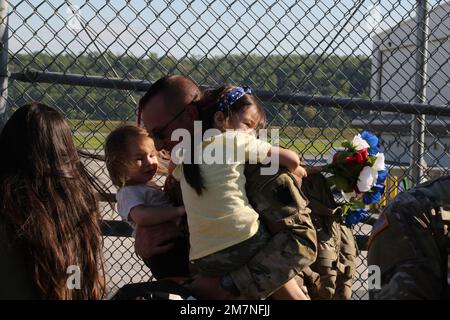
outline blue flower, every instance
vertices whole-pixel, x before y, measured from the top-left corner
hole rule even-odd
[[[365,219],[367,215],[367,211],[364,209],[357,209],[354,211],[352,211],[345,216],[345,222],[347,226],[350,226],[358,223]]]
[[[368,151],[369,155],[376,155],[379,151],[379,145],[378,147],[379,140],[377,136],[368,131],[363,131],[361,134],[361,138],[362,138],[368,143],[370,147]]]
[[[378,203],[381,199],[382,196],[384,192],[384,185],[374,185],[376,186],[372,187],[371,191],[367,192],[363,194],[363,203],[367,205],[372,204]]]
[[[379,192],[384,193],[385,187],[384,185],[376,185],[374,186],[373,186],[371,190],[373,191],[371,192]]]
[[[376,183],[376,185],[384,185],[384,183],[387,177],[388,173],[388,172],[385,168],[385,170],[378,171],[378,177]]]

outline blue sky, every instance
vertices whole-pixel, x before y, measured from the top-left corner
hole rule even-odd
[[[186,55],[206,56],[233,53],[275,54],[306,53],[321,53],[325,48],[337,54],[370,54],[372,47],[370,37],[377,31],[414,16],[416,0],[366,0],[340,34],[337,34],[354,10],[356,1],[320,0],[284,1],[254,0],[228,1],[220,0],[212,1],[200,0],[132,1],[116,0],[110,1],[108,6],[104,0],[79,1],[32,1],[12,0],[10,4],[10,51],[23,53],[43,50],[52,53],[66,52],[76,54],[84,50],[88,52],[110,50],[114,52],[144,56],[150,52],[160,55],[169,54],[179,57]],[[69,7],[70,2],[75,9],[79,8],[78,15],[73,15]],[[429,1],[432,6],[445,1]],[[96,38],[95,45],[90,38]]]

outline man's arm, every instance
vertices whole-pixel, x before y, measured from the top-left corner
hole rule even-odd
[[[442,289],[444,281],[440,269],[439,260],[423,257],[416,260],[406,261],[402,261],[396,266],[394,271],[386,277],[384,270],[381,273],[381,279],[387,279],[387,281],[381,283],[380,289],[373,289],[369,290],[369,298],[372,300],[437,300],[442,299]]]
[[[174,221],[186,214],[183,206],[175,207],[147,207],[143,205],[139,205],[134,207],[130,211],[128,218],[138,226],[146,227],[163,223],[165,222]]]
[[[245,265],[222,278],[202,277],[197,277],[189,288],[199,297],[222,299],[237,299],[241,298],[248,299],[262,299],[266,298],[315,261],[317,249],[316,240],[316,232],[310,218],[309,211],[306,207],[300,206],[298,213],[289,228],[275,234],[263,248]],[[249,190],[249,198],[254,196],[253,200],[259,201],[267,195],[252,186]],[[281,216],[280,210],[265,210],[264,214],[259,212],[261,216],[279,214],[278,219],[283,219],[287,216]],[[233,296],[233,284],[241,296]],[[220,281],[229,276],[233,281],[231,286],[228,281]],[[270,217],[271,221],[277,217]]]
[[[378,274],[374,273],[372,277],[380,277],[370,282],[373,286],[369,292],[372,299],[440,299],[444,282],[442,268],[442,258],[440,254],[442,248],[437,247],[440,242],[436,239],[440,234],[439,230],[434,230],[433,224],[436,217],[431,215],[431,205],[428,199],[417,194],[409,193],[402,193],[387,207],[373,227],[368,250],[368,265],[376,268],[380,271]],[[376,287],[377,283],[380,287]]]
[[[317,239],[316,232],[311,220],[310,210],[307,206],[307,201],[304,195],[290,175],[282,173],[268,185],[266,179],[273,179],[269,176],[267,177],[255,175],[261,170],[255,170],[247,165],[246,169],[247,185],[247,194],[251,203],[259,214],[261,220],[274,234],[266,245],[244,266],[230,273],[235,285],[246,298],[253,299],[266,298],[315,261],[317,252]],[[312,177],[305,178],[317,182],[320,189],[320,183],[327,183],[323,180]],[[280,191],[274,194],[274,190]]]
[[[176,238],[180,236],[181,234],[179,230],[175,224],[171,222],[165,223],[148,227],[137,227],[135,237],[135,253],[143,259],[147,259],[151,257],[168,251],[173,247],[173,243],[166,244],[167,242]]]

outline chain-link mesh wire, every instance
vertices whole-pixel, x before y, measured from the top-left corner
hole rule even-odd
[[[13,0],[9,2],[9,70],[12,75],[32,70],[125,79],[143,79],[151,82],[167,74],[181,74],[189,76],[201,85],[214,86],[225,83],[246,84],[273,94],[310,95],[372,99],[417,103],[416,77],[418,73],[416,63],[419,47],[416,36],[419,25],[416,18],[417,6],[421,1],[403,0],[334,1],[329,0],[299,1],[240,0],[232,1],[217,0],[111,1],[43,1]],[[350,110],[329,105],[277,103],[269,100],[264,103],[271,127],[280,128],[281,145],[299,151],[310,165],[323,164],[344,139],[348,139],[362,129],[369,129],[380,135],[390,172],[386,198],[392,198],[411,181],[410,163],[419,162],[427,179],[447,172],[450,165],[448,118],[437,115],[426,116],[423,158],[412,158],[411,147],[416,142],[417,132],[411,132],[414,116],[362,107]],[[106,135],[122,121],[134,121],[136,102],[142,92],[37,82],[10,81],[7,113],[11,114],[19,106],[32,100],[38,100],[57,108],[65,115],[73,129],[74,141],[81,148],[101,154]],[[449,77],[450,71],[450,3],[442,1],[428,1],[429,13],[425,103],[447,106],[450,99]],[[151,274],[134,253],[132,238],[108,237],[104,241],[110,289],[127,283],[148,280]],[[359,257],[358,273],[354,288],[354,299],[367,298],[365,251]],[[90,159],[86,164],[111,187],[103,163]],[[367,235],[370,231],[370,225],[360,224],[354,227],[354,234]],[[118,219],[117,214],[106,207],[104,219]]]

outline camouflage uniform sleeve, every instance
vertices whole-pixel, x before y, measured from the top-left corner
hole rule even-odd
[[[310,211],[306,206],[307,201],[294,183],[291,175],[283,174],[272,177],[268,176],[250,175],[247,171],[247,194],[253,206],[260,215],[261,219],[273,235],[267,244],[244,266],[230,274],[235,284],[245,299],[265,299],[291,279],[298,275],[302,270],[313,263],[317,255],[316,232],[311,220]],[[280,227],[280,223],[287,227]]]
[[[369,240],[368,261],[369,266],[379,266],[380,276],[377,283],[377,278],[369,279],[369,291],[371,299],[439,299],[442,292],[443,275],[442,273],[440,251],[434,237],[434,232],[432,224],[432,207],[428,198],[418,193],[405,193],[398,196],[393,203],[386,208],[375,225]],[[372,274],[376,277],[376,273]]]

